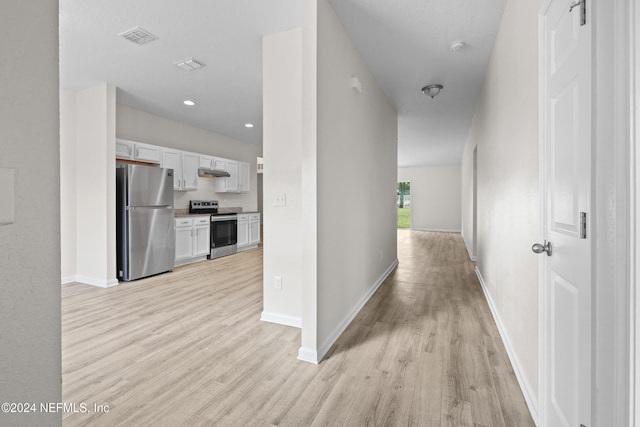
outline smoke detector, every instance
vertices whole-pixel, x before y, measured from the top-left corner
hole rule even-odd
[[[158,36],[155,35],[144,29],[140,27],[135,27],[117,35],[120,36],[131,42],[132,42],[138,45],[141,45],[157,40]]]
[[[462,41],[455,41],[453,42],[452,42],[449,48],[451,52],[456,52],[464,48],[465,47],[465,43]]]
[[[181,61],[174,63],[179,67],[187,71],[190,71],[206,66],[206,64],[200,61],[193,58],[188,58]]]

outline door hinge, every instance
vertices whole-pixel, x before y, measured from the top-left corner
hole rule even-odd
[[[580,238],[582,239],[586,239],[587,237],[587,216],[586,212],[580,212]]]
[[[586,25],[586,0],[575,0],[570,6],[569,12],[572,12],[575,7],[580,6],[580,25],[582,26]]]

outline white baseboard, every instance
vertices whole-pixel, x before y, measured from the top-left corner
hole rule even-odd
[[[77,282],[90,285],[106,288],[118,285],[119,281],[116,279],[106,280],[93,278],[79,275],[71,278],[69,277],[65,278],[66,280],[73,279],[71,282]],[[65,283],[71,283],[69,282],[62,282]]]
[[[317,365],[318,364],[320,360],[318,357],[318,352],[315,350],[311,348],[307,347],[300,347],[298,354],[298,360],[299,360],[315,364]]]
[[[467,240],[467,239],[464,233],[461,233],[462,238],[468,253],[469,257],[471,260],[471,261],[475,262],[477,261],[477,257],[472,253],[471,246]]]
[[[522,373],[521,364],[517,356],[514,351],[506,331],[491,297],[480,270],[476,266],[475,271],[480,283],[487,302],[496,324],[506,350],[527,405],[535,424],[538,425],[538,411],[537,406],[536,393]]]
[[[260,320],[262,321],[288,326],[299,328],[303,327],[301,317],[290,316],[272,312],[268,312],[262,311]]]
[[[76,277],[74,276],[67,276],[69,277],[65,277],[61,278],[61,283],[62,285],[74,282],[76,281]]]
[[[411,230],[416,231],[424,231],[435,232],[454,233],[461,233],[461,229],[446,229],[426,228],[422,228],[412,227]]]
[[[304,355],[303,352],[303,348],[300,349],[298,358],[301,360],[310,361],[313,363],[319,363],[344,331],[388,276],[398,265],[398,259],[395,259],[393,262],[362,297],[360,299],[319,348],[315,353],[315,362],[301,357],[311,357],[312,349],[304,349]]]

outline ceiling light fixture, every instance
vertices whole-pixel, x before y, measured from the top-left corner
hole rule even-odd
[[[244,126],[247,128],[252,128],[255,126],[251,123],[246,123]]]
[[[184,103],[183,104],[187,106],[194,106],[197,104],[192,100],[186,100],[182,102]]]
[[[439,94],[442,89],[443,89],[443,85],[439,84],[431,84],[422,88],[421,91],[426,95],[430,96],[432,99]]]

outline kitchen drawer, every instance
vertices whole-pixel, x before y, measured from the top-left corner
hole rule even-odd
[[[193,223],[194,225],[198,225],[209,224],[210,222],[210,216],[204,216],[202,217],[197,217],[193,218]]]
[[[192,227],[193,225],[193,218],[176,218],[175,221],[175,226],[176,228],[181,227]]]
[[[259,220],[260,218],[260,214],[258,213],[253,213],[255,214],[250,214],[250,220]]]
[[[240,221],[248,221],[249,219],[249,215],[247,214],[240,214],[237,216],[237,220]]]

